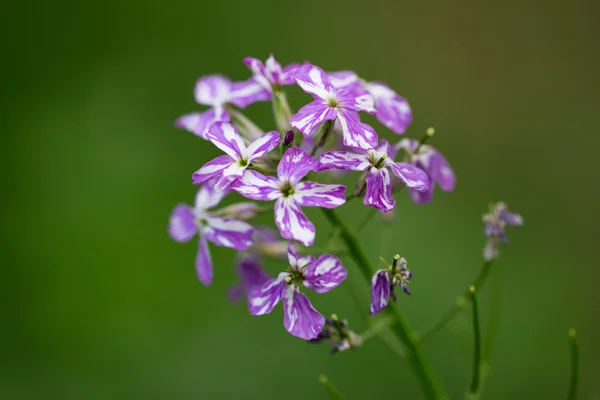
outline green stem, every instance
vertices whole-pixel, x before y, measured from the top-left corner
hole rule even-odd
[[[333,384],[325,375],[320,375],[319,380],[326,390],[331,398],[335,400],[345,400],[344,396]]]
[[[274,117],[276,125],[278,129],[284,136],[286,132],[291,129],[290,121],[292,116],[285,92],[281,87],[273,89],[273,94],[272,101]]]
[[[474,286],[471,286],[469,292],[470,298],[472,305],[472,311],[474,335],[474,349],[473,370],[473,374],[469,397],[472,399],[477,399],[479,395],[481,376],[481,364],[482,359],[481,346],[481,334],[478,308],[476,294],[476,290]]]
[[[230,104],[225,104],[224,108],[228,113],[231,119],[231,121],[238,129],[240,133],[244,138],[247,142],[251,143],[263,135],[265,131],[263,131],[240,111]]]
[[[408,362],[420,385],[427,399],[446,399],[443,389],[435,377],[418,339],[410,330],[407,322],[395,303],[391,302],[385,310],[387,313],[392,315],[395,319],[391,326],[393,332],[404,345],[407,351]],[[365,254],[355,234],[350,230],[346,226],[333,209],[322,209],[326,217],[332,225],[340,231],[340,236],[348,248],[349,254],[353,259],[358,267],[366,282],[370,285],[375,270],[368,258]]]
[[[571,363],[571,378],[569,392],[568,400],[576,400],[578,397],[578,389],[579,367],[579,348],[575,329],[570,329],[568,333],[570,343],[571,347],[571,356],[572,360]]]
[[[371,207],[364,218],[357,227],[357,234],[361,232],[368,224],[377,213],[378,209]]]
[[[424,340],[441,330],[459,314],[463,310],[466,305],[466,299],[469,295],[469,290],[468,288],[463,296],[458,298],[457,303],[452,309],[448,311],[443,319],[437,324],[421,335],[421,339]],[[485,261],[482,270],[470,286],[474,286],[477,291],[479,291],[485,282],[492,266],[492,261]]]

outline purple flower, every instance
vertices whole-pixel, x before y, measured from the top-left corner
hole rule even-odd
[[[498,257],[499,251],[500,243],[507,244],[508,240],[505,231],[505,225],[516,226],[522,226],[524,222],[521,215],[508,211],[507,204],[500,202],[495,204],[491,204],[489,213],[483,215],[483,220],[486,224],[485,229],[485,234],[488,238],[484,251],[484,258],[487,263]]]
[[[209,210],[219,204],[226,192],[218,192],[214,191],[215,181],[210,181],[201,187],[196,197],[194,209],[185,204],[177,204],[170,217],[169,228],[169,235],[178,242],[189,242],[197,233],[199,237],[199,248],[196,260],[196,269],[200,281],[206,285],[211,285],[213,278],[213,268],[207,241],[212,242],[217,245],[234,249],[240,251],[247,250],[252,244],[253,229],[251,225],[234,219],[219,217]]]
[[[200,169],[193,174],[193,181],[195,185],[217,177],[216,190],[221,191],[227,189],[234,181],[243,176],[246,170],[254,160],[262,157],[274,148],[280,144],[280,134],[274,131],[266,133],[251,144],[247,148],[243,139],[234,125],[223,122],[217,122],[212,125],[205,137],[228,155],[220,156],[207,163]]]
[[[280,273],[277,278],[271,279],[259,288],[252,291],[248,299],[248,307],[252,315],[260,315],[269,314],[282,299],[284,303],[284,324],[287,331],[291,334],[306,340],[310,340],[317,337],[325,324],[325,319],[312,305],[307,297],[299,291],[301,285],[320,293],[328,292],[343,282],[347,276],[347,272],[338,257],[331,255],[323,255],[316,259],[312,256],[301,257],[291,241],[288,248],[288,255],[290,266],[287,272]]]
[[[242,297],[247,296],[255,289],[263,285],[268,280],[271,278],[268,273],[264,269],[260,258],[255,254],[244,252],[238,257],[236,265],[236,271],[240,281],[239,283],[230,288],[228,295],[229,300],[233,302],[239,301]]]
[[[384,212],[391,210],[395,206],[395,201],[392,197],[392,182],[388,167],[408,187],[420,191],[426,190],[429,186],[429,180],[425,172],[407,163],[394,162],[392,158],[394,151],[384,139],[378,147],[369,149],[365,152],[336,151],[323,153],[320,158],[321,170],[334,168],[347,170],[366,171],[366,192],[363,200],[365,205],[372,206]]]
[[[386,308],[389,302],[391,296],[395,302],[397,300],[394,291],[395,286],[400,286],[403,291],[409,295],[412,293],[406,285],[412,277],[412,273],[406,268],[406,260],[398,255],[396,255],[391,266],[385,269],[378,270],[373,277],[371,285],[372,297],[370,312],[372,316],[378,314],[382,309]]]
[[[315,100],[301,108],[291,119],[291,125],[310,138],[320,125],[329,120],[336,120],[340,123],[343,135],[343,143],[348,147],[368,149],[376,146],[378,140],[377,135],[373,128],[360,122],[358,111],[364,111],[375,114],[373,99],[368,91],[357,85],[353,85],[340,89],[334,87],[323,70],[311,64],[305,64],[292,72],[291,76],[300,87],[306,92],[313,95]]]
[[[255,200],[276,201],[274,209],[275,217],[275,222],[283,238],[299,241],[308,247],[314,243],[315,235],[315,227],[302,211],[301,206],[312,207],[335,208],[345,203],[345,186],[301,181],[309,172],[317,170],[319,164],[317,160],[299,148],[289,148],[284,155],[278,166],[278,178],[263,175],[255,171],[249,170],[230,187],[246,197]]]
[[[367,82],[361,79],[353,71],[341,71],[328,74],[330,81],[335,88],[341,89],[352,86],[364,87],[371,95],[374,99],[377,119],[389,129],[398,134],[403,134],[412,121],[412,114],[410,106],[405,98],[400,96],[385,84],[380,82]]]
[[[417,204],[427,203],[431,201],[433,194],[435,183],[437,183],[442,190],[446,192],[450,192],[454,190],[456,182],[456,176],[445,157],[439,151],[432,147],[427,145],[422,145],[419,149],[418,153],[413,153],[417,150],[419,143],[417,140],[407,139],[403,139],[394,147],[397,149],[403,149],[410,153],[410,163],[426,172],[429,178],[429,187],[424,191],[418,191],[411,189],[410,194],[413,201]]]
[[[253,73],[253,79],[257,82],[266,90],[270,93],[272,93],[273,89],[286,85],[290,85],[294,83],[289,73],[299,67],[299,64],[291,64],[284,68],[282,68],[281,64],[275,60],[273,54],[271,54],[264,65],[259,59],[249,57],[245,58],[244,62]]]
[[[320,343],[326,339],[333,347],[330,353],[335,353],[359,347],[363,342],[363,338],[348,328],[348,322],[345,320],[339,320],[335,314],[330,318],[326,319],[325,325],[322,330],[316,338],[311,340],[312,343]]]
[[[228,122],[230,118],[224,106],[229,103],[241,108],[243,108],[255,102],[262,101],[266,101],[271,98],[270,92],[264,89],[262,85],[253,78],[246,81],[232,83],[228,78],[217,74],[205,76],[197,81],[194,92],[196,101],[200,104],[209,106],[212,108],[202,113],[195,112],[189,113],[182,116],[175,121],[175,127],[183,128],[205,139],[209,127],[215,122],[219,121]]]

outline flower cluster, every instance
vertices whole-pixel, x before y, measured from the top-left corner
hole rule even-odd
[[[255,58],[243,59],[252,75],[244,81],[234,82],[219,74],[199,78],[194,93],[197,103],[211,107],[205,111],[186,114],[177,119],[176,125],[210,142],[224,153],[206,163],[192,175],[193,184],[200,185],[194,207],[181,204],[174,209],[169,224],[170,235],[175,241],[188,242],[194,235],[199,234],[199,247],[195,268],[201,282],[208,286],[213,280],[213,271],[208,242],[239,251],[236,266],[240,282],[230,289],[229,296],[233,301],[247,296],[250,313],[255,316],[270,313],[278,302],[283,301],[285,328],[293,335],[309,340],[327,334],[340,338],[337,349],[355,346],[359,339],[344,330],[344,322],[326,320],[299,289],[306,288],[319,293],[328,292],[342,283],[348,275],[339,258],[331,254],[303,256],[296,243],[309,247],[315,243],[317,229],[305,213],[307,207],[326,209],[336,208],[357,197],[365,204],[383,212],[390,212],[396,204],[392,193],[406,187],[416,203],[430,202],[435,182],[445,191],[454,190],[455,176],[445,158],[436,150],[420,141],[405,139],[393,144],[379,137],[376,129],[360,120],[365,115],[373,115],[394,134],[404,134],[412,119],[411,109],[407,101],[383,83],[365,81],[350,71],[328,72],[308,62],[283,66],[272,55],[264,62]],[[373,279],[373,315],[385,308],[397,285],[410,294],[406,284],[410,278],[404,259],[395,258],[391,267],[377,272]],[[277,131],[264,132],[242,114],[240,110],[256,102],[272,101]],[[293,114],[286,99],[284,89],[294,85],[314,98]],[[272,276],[263,266],[263,257],[280,258],[286,254],[289,260],[286,271]],[[276,231],[254,226],[249,222],[260,212],[271,210]],[[347,195],[345,185],[331,182],[348,178],[343,172],[357,171],[356,191]],[[237,194],[249,200],[215,209],[229,194]],[[402,153],[401,162],[394,159]],[[339,172],[324,175],[322,171]]]

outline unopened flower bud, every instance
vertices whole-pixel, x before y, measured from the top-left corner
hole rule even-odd
[[[288,130],[284,137],[283,145],[286,147],[289,147],[293,143],[295,135],[293,131],[292,130]]]

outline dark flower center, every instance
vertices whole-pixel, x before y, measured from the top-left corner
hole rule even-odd
[[[288,197],[294,194],[294,189],[291,184],[287,183],[283,186],[282,186],[280,190],[284,197]]]
[[[240,159],[238,163],[239,163],[239,166],[244,167],[246,167],[248,165],[248,161],[249,160],[241,158],[243,159]]]

